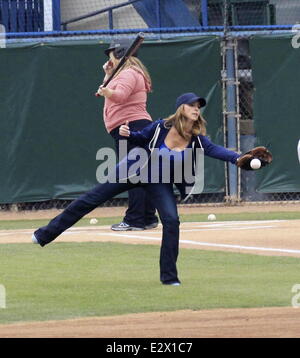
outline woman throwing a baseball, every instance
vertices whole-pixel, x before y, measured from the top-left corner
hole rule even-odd
[[[200,114],[200,108],[206,105],[206,100],[192,93],[185,93],[177,98],[175,107],[176,113],[166,118],[152,123],[141,131],[133,132],[127,124],[120,126],[120,135],[140,148],[140,153],[137,153],[140,157],[144,155],[146,162],[142,163],[138,170],[131,171],[132,165],[132,156],[123,159],[118,165],[112,178],[116,179],[97,186],[73,202],[59,215],[50,221],[48,225],[35,231],[33,237],[33,242],[43,246],[49,243],[87,214],[98,206],[116,195],[135,187],[144,187],[154,200],[157,208],[162,225],[162,239],[160,255],[160,279],[163,284],[170,285],[180,285],[176,264],[178,255],[179,239],[179,220],[175,196],[173,192],[173,183],[177,186],[183,199],[193,193],[199,169],[199,151],[208,156],[235,164],[241,167],[245,164],[244,156],[248,164],[250,158],[250,154],[242,156],[235,152],[213,143],[206,136],[206,123]],[[149,181],[143,179],[138,182],[134,179],[144,170]],[[125,178],[121,177],[120,173],[124,162],[129,169]],[[163,171],[168,160],[170,169],[167,174]],[[188,176],[194,177],[194,183],[185,181]],[[181,176],[183,168],[191,172]],[[200,170],[204,170],[200,165]]]

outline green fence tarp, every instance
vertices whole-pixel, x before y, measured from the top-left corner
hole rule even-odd
[[[300,167],[297,152],[297,145],[300,138],[300,73],[299,69],[300,59],[300,49],[292,47],[292,39],[294,35],[266,36],[255,36],[250,39],[250,47],[252,63],[252,74],[255,87],[254,96],[254,121],[256,133],[256,140],[258,145],[266,145],[274,155],[273,163],[257,173],[256,178],[257,191],[263,193],[290,192],[300,192]]]
[[[95,98],[94,93],[103,78],[102,64],[107,60],[103,52],[107,44],[91,41],[87,42],[69,41],[71,42],[37,43],[9,47],[0,50],[0,78],[1,82],[0,95],[0,141],[1,145],[0,158],[1,167],[0,178],[0,203],[28,202],[55,199],[72,199],[97,184],[96,171],[100,163],[96,159],[96,153],[102,147],[113,147],[113,141],[104,128],[102,116],[103,106],[103,98]],[[208,133],[216,143],[223,144],[221,107],[220,66],[220,44],[218,38],[211,36],[196,39],[153,42],[145,42],[140,52],[140,58],[148,68],[153,80],[153,92],[149,96],[148,109],[154,120],[168,115],[174,112],[174,103],[177,96],[186,91],[193,91],[208,98],[208,105],[205,109],[204,115],[208,122]],[[223,192],[225,187],[224,170],[224,163],[211,159],[206,160],[204,192]]]

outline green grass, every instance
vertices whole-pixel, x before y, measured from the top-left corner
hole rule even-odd
[[[162,286],[159,281],[159,245],[137,245],[114,243],[61,243],[57,242],[43,248],[29,244],[0,244],[0,283],[6,287],[6,309],[0,309],[0,323],[33,320],[41,320],[62,319],[89,316],[102,316],[141,312],[160,311],[171,311],[181,309],[190,309],[194,310],[220,308],[278,306],[290,306],[292,294],[291,289],[294,284],[299,282],[300,262],[299,258],[264,256],[201,250],[181,249],[178,265],[179,273],[183,284],[179,287]]]
[[[264,220],[291,220],[300,219],[300,212],[252,212],[246,213],[220,213],[216,214],[218,221],[227,221]],[[45,225],[50,221],[46,219],[30,220],[0,220],[0,230],[21,229],[33,229]],[[207,214],[185,214],[180,216],[181,222],[207,222]],[[98,217],[99,225],[110,225],[121,221],[124,217]],[[83,218],[74,226],[84,226],[89,225],[89,218]],[[212,210],[213,213],[213,207]]]
[[[295,283],[299,283],[300,262],[299,258],[265,256],[201,250],[181,249],[178,265],[182,286],[178,287],[162,286],[159,281],[159,246],[149,245],[133,245],[113,243],[54,243],[44,248],[29,244],[0,244],[0,283],[6,287],[6,309],[0,309],[0,323],[34,320],[45,320],[89,316],[100,316],[153,311],[169,311],[181,309],[190,309],[194,310],[218,308],[279,306],[290,306],[292,297],[291,288]],[[237,220],[289,220],[300,219],[300,212],[262,212],[257,213],[217,214],[217,221]],[[33,229],[46,224],[49,220],[12,220],[0,221],[0,229]],[[207,214],[181,215],[181,222],[197,221],[207,222]],[[111,218],[99,218],[99,225],[109,225],[122,219],[120,216]],[[76,226],[89,225],[89,219],[83,218]]]

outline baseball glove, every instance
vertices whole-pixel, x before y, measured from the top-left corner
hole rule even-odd
[[[256,158],[260,160],[261,164],[261,168],[271,163],[273,158],[271,152],[266,148],[262,146],[258,146],[260,147],[256,147],[242,155],[238,158],[237,162],[237,166],[242,169],[247,170],[253,170],[250,165],[251,160]]]

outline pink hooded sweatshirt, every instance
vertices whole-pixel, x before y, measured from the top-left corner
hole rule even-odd
[[[109,98],[105,98],[104,111],[104,121],[107,131],[110,132],[115,128],[125,123],[125,121],[133,121],[142,119],[153,120],[146,109],[147,94],[150,90],[150,85],[144,75],[143,72],[138,69],[129,68],[123,70],[109,83],[107,87],[114,90],[116,92]]]

